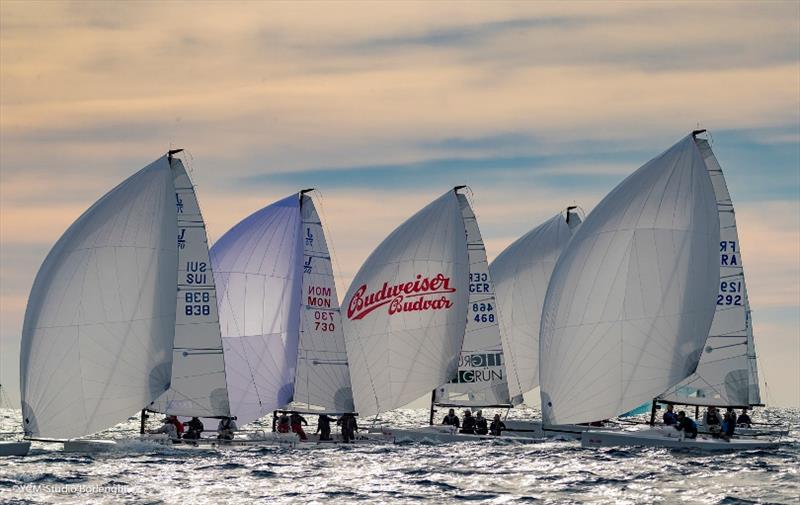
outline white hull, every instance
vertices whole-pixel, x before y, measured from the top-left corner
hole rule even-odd
[[[507,443],[516,443],[527,444],[541,442],[541,437],[538,439],[531,436],[516,436],[508,434],[504,434],[500,437],[489,435],[481,435],[463,434],[451,429],[446,426],[429,426],[429,427],[406,429],[384,427],[371,433],[383,435],[383,437],[392,439],[396,443],[427,443],[434,444],[463,442],[497,441]]]
[[[27,455],[30,449],[31,442],[27,441],[0,441],[0,457],[7,456],[23,456]]]
[[[581,439],[582,448],[618,447],[624,446],[659,447],[679,449],[690,449],[708,451],[731,451],[775,448],[779,443],[765,440],[732,438],[729,442],[718,438],[713,438],[700,435],[695,439],[682,438],[681,433],[673,429],[651,429],[641,431],[625,432],[619,431],[615,432],[598,430],[590,430],[583,433]]]
[[[184,449],[189,450],[197,448],[204,449],[244,447],[269,447],[312,448],[325,447],[333,445],[344,445],[343,441],[336,435],[332,441],[320,441],[317,435],[308,435],[308,440],[302,442],[295,433],[276,433],[266,432],[244,433],[239,432],[237,437],[232,440],[221,440],[216,438],[186,439],[173,440],[162,434],[151,434],[143,435],[137,438],[112,440],[71,440],[63,441],[64,447],[64,452],[75,453],[92,453],[105,452],[117,450],[122,451],[141,443],[162,445],[176,449]],[[358,434],[356,440],[350,443],[361,445],[367,444],[371,445],[395,442],[393,437],[382,434]]]
[[[611,425],[600,427],[585,425],[572,424],[562,425],[555,425],[544,427],[540,421],[505,420],[504,423],[507,428],[503,435],[518,437],[546,438],[547,437],[562,440],[579,440],[583,432],[590,430],[595,430],[599,429],[613,431],[618,429],[616,425]]]

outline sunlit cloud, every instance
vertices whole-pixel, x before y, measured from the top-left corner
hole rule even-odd
[[[470,184],[490,260],[517,237],[572,203],[589,210],[628,174],[699,125],[711,129],[714,148],[724,168],[737,211],[757,332],[768,344],[758,348],[774,377],[800,369],[800,355],[776,356],[797,339],[797,313],[800,257],[800,12],[796,2],[695,3],[688,16],[685,4],[670,2],[494,2],[490,5],[459,2],[332,3],[326,2],[175,2],[4,2],[0,24],[0,338],[14,346],[20,332],[26,298],[39,264],[63,230],[103,193],[174,146],[185,148],[212,242],[248,214],[303,187],[320,188],[327,230],[335,247],[340,295],[371,250],[398,224],[454,184]],[[798,384],[775,385],[777,402],[798,405]],[[16,360],[4,348],[0,380],[16,382]]]

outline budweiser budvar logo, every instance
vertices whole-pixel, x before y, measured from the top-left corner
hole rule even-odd
[[[353,295],[348,305],[347,317],[352,320],[361,319],[368,314],[378,308],[388,304],[388,313],[391,315],[402,312],[449,309],[454,303],[444,295],[456,292],[456,288],[449,287],[450,279],[439,272],[436,276],[423,278],[421,274],[417,275],[415,281],[400,283],[390,287],[385,281],[380,290],[365,295],[367,288],[366,284],[360,286]],[[433,299],[425,297],[431,295],[443,295]]]

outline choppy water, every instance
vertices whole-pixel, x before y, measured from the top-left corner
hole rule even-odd
[[[531,445],[511,445],[489,442],[434,445],[328,446],[321,448],[254,448],[184,449],[138,444],[111,453],[94,455],[61,454],[57,445],[35,444],[28,457],[0,459],[0,503],[106,503],[177,504],[206,503],[346,503],[361,501],[404,503],[482,501],[494,503],[710,503],[714,504],[799,503],[800,410],[770,408],[759,410],[753,420],[788,424],[792,427],[789,443],[775,450],[716,455],[645,448],[584,450],[575,442],[547,442]],[[421,426],[427,421],[427,410],[398,410],[383,417],[394,425]],[[19,430],[19,411],[0,410],[0,432]],[[114,430],[114,436],[136,436],[139,422],[135,418]],[[531,418],[533,410],[513,410],[510,418]]]

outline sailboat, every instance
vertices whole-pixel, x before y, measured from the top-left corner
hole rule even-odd
[[[486,251],[475,216],[465,195],[457,192],[466,229],[470,262],[470,286],[469,315],[457,373],[454,379],[434,391],[431,408],[430,424],[434,425],[434,406],[509,409],[523,402],[523,393],[538,386],[538,346],[532,346],[538,339],[539,316],[550,274],[558,256],[581,221],[575,207],[570,207],[529,232],[512,244],[497,257],[490,267],[487,262]],[[505,419],[506,430],[513,436],[540,437],[545,435],[540,422]],[[444,431],[447,427],[436,427],[437,431]],[[459,440],[473,437],[460,436]]]
[[[713,185],[720,224],[719,250],[719,268],[720,274],[719,289],[716,295],[716,308],[710,331],[697,368],[693,374],[671,387],[653,400],[653,407],[658,403],[695,406],[695,418],[699,418],[699,406],[708,406],[742,408],[762,407],[750,306],[747,293],[740,242],[737,227],[734,207],[722,169],[706,138],[696,137],[696,142],[706,166]],[[785,434],[787,430],[757,429],[742,428],[736,431],[748,435],[765,434]],[[652,408],[650,424],[654,425],[656,408]]]
[[[508,389],[512,404],[517,405],[523,402],[523,394],[533,390],[539,385],[539,347],[538,343],[542,309],[548,284],[557,260],[582,221],[577,206],[569,206],[564,210],[528,232],[503,250],[491,264],[490,269],[495,285],[498,306],[500,314],[500,331],[503,348],[507,357],[505,363],[508,379]],[[545,431],[540,421],[506,420],[505,424],[513,435],[538,437],[549,435],[563,436],[566,427],[559,427],[553,432]]]
[[[467,324],[470,264],[462,208],[456,189],[447,192],[415,214],[396,229],[373,251],[356,275],[344,299],[345,314],[342,319],[355,408],[361,416],[375,416],[407,404],[451,379],[456,373]]]
[[[452,379],[434,390],[431,403],[430,424],[434,424],[435,407],[491,407],[508,408],[512,407],[507,381],[506,356],[503,351],[499,326],[500,321],[494,287],[489,270],[485,247],[476,218],[466,194],[459,187],[456,192],[466,233],[467,249],[469,261],[469,292],[467,321],[457,370]]]
[[[609,419],[630,410],[692,374],[697,368],[716,311],[714,302],[719,284],[719,249],[720,226],[713,184],[693,132],[626,178],[591,211],[556,264],[545,299],[540,336],[540,390],[544,424],[583,423]],[[582,444],[586,447],[621,444],[720,449],[720,441],[705,439],[679,439],[676,429],[653,434],[592,430],[582,433]]]
[[[322,414],[354,413],[350,376],[330,253],[319,214],[310,195],[312,188],[291,195],[250,215],[222,236],[210,250],[218,292],[223,344],[232,414],[241,425],[284,410]]]
[[[97,433],[128,419],[131,414],[149,405],[170,389],[176,328],[176,291],[179,269],[178,223],[181,203],[175,181],[183,167],[174,156],[180,150],[173,150],[133,175],[102,197],[73,223],[56,243],[40,267],[30,293],[22,331],[20,366],[23,430],[30,439],[51,439],[65,441],[65,448],[74,439]]]

